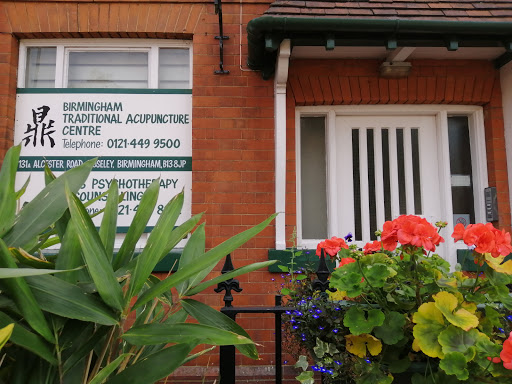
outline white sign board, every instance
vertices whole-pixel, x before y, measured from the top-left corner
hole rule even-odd
[[[18,173],[17,185],[19,189],[30,175],[31,181],[22,201],[30,201],[44,186],[44,166],[46,162],[57,175],[94,157],[99,158],[87,181],[78,192],[78,196],[83,203],[107,191],[113,179],[118,181],[120,191],[127,193],[119,206],[118,226],[121,233],[130,225],[143,193],[154,179],[160,178],[160,193],[155,211],[147,226],[154,227],[164,205],[180,191],[185,190],[185,203],[178,224],[191,217],[191,203],[192,137],[191,118],[192,104],[190,90],[183,94],[167,93],[147,90],[122,93],[79,93],[79,89],[71,92],[51,93],[31,89],[17,95],[15,131],[15,144],[22,144]],[[99,210],[104,206],[105,197],[87,208],[91,214]],[[96,216],[95,223],[99,225],[101,218]]]

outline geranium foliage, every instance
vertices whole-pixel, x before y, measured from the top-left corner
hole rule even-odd
[[[384,223],[382,231],[377,232],[378,239],[360,248],[345,238],[332,237],[318,244],[317,255],[325,254],[339,262],[330,277],[330,292],[313,291],[310,279],[290,280],[296,285],[287,303],[296,309],[289,312],[289,331],[314,360],[313,371],[321,371],[328,383],[392,383],[397,376],[403,383],[405,371],[412,370],[416,372],[405,379],[414,384],[439,383],[512,383],[512,299],[508,288],[512,281],[512,261],[504,260],[512,251],[510,234],[490,224],[456,225],[451,236],[454,241],[462,241],[473,253],[475,264],[486,269],[473,274],[463,273],[458,266],[452,266],[435,251],[445,241],[440,232],[448,224],[440,221],[434,226],[422,217],[405,215]]]

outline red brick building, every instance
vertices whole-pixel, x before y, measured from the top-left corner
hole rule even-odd
[[[448,220],[448,230],[457,222],[494,222],[495,226],[511,230],[510,173],[506,161],[512,158],[512,4],[505,0],[486,1],[370,0],[354,2],[276,0],[224,1],[220,9],[212,2],[197,1],[117,0],[94,0],[4,1],[0,4],[0,158],[15,141],[15,128],[24,123],[16,113],[17,105],[49,99],[58,104],[88,102],[121,102],[135,114],[160,114],[151,104],[177,105],[176,114],[190,117],[178,156],[192,158],[192,169],[173,188],[184,187],[189,194],[189,214],[205,211],[208,248],[280,211],[275,224],[233,254],[235,266],[268,259],[270,250],[281,250],[291,246],[293,233],[300,248],[313,248],[319,239],[353,232],[357,241],[369,240],[384,221],[403,213],[421,214],[432,220]],[[262,346],[260,362],[238,358],[244,377],[272,377],[273,352],[273,317],[246,315],[238,320]],[[235,296],[235,305],[271,305],[280,284],[270,281],[276,276],[264,270],[240,278],[244,292]],[[215,355],[195,360],[194,365],[178,372],[186,376],[202,376],[206,365],[214,368],[206,376],[215,376]],[[134,134],[127,128],[110,137],[112,151],[128,144]],[[64,133],[78,155],[85,156],[87,148],[76,149],[84,132],[71,127]],[[202,295],[204,302],[221,307],[221,294]],[[487,210],[485,188],[495,186],[496,199]],[[456,248],[450,244],[443,251],[449,261],[456,262]],[[128,96],[101,99],[103,94]],[[83,126],[74,120],[66,126]]]

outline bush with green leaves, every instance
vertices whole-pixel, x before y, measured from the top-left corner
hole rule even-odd
[[[218,262],[261,231],[273,220],[274,216],[209,250],[205,250],[205,229],[199,214],[175,226],[183,205],[183,192],[167,203],[139,255],[136,247],[155,208],[159,192],[159,179],[155,180],[144,193],[134,218],[119,249],[114,248],[118,207],[122,197],[114,179],[105,195],[106,201],[100,226],[96,228],[84,205],[75,194],[86,180],[95,163],[93,159],[56,177],[49,169],[45,169],[46,187],[29,203],[18,209],[18,200],[27,186],[15,191],[15,180],[20,151],[19,145],[7,152],[0,174],[0,328],[15,323],[10,339],[1,351],[0,383],[70,384],[129,383],[149,384],[169,376],[176,368],[215,347],[195,348],[204,345],[235,345],[241,353],[255,359],[259,357],[256,348],[246,331],[228,317],[191,297],[222,281],[267,266],[273,262],[264,262],[248,265],[209,280],[205,279]],[[176,272],[161,280],[152,275],[153,268],[183,239],[188,237]],[[42,250],[60,242],[57,254],[51,256]]]
[[[338,260],[338,266],[330,276],[330,287],[335,293],[312,292],[310,279],[298,281],[291,295],[287,329],[303,347],[309,351],[310,361],[305,356],[299,359],[297,366],[304,371],[296,378],[303,384],[314,384],[314,371],[322,372],[329,383],[372,384],[405,383],[409,384],[512,383],[512,299],[509,289],[512,279],[512,261],[505,258],[512,252],[511,235],[495,228],[490,223],[455,226],[451,241],[463,240],[471,251],[479,270],[474,275],[462,273],[459,266],[451,273],[449,263],[434,253],[438,245],[445,240],[438,233],[447,223],[439,222],[434,226],[421,217],[404,215],[384,224],[382,232],[378,232],[379,239],[365,245],[363,249],[334,236],[318,244],[317,254],[324,258],[324,253]]]

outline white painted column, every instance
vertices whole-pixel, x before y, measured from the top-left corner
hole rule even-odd
[[[509,186],[509,191],[512,191],[512,61],[500,69],[500,76],[502,96],[504,120],[505,138],[508,174]],[[510,203],[512,207],[512,193],[510,196]]]
[[[288,75],[289,59],[291,52],[290,39],[282,40],[282,42],[279,49],[274,80],[274,98],[275,150],[275,209],[279,214],[276,218],[275,224],[276,232],[276,249],[281,250],[286,248],[285,216],[286,194],[286,88]]]

